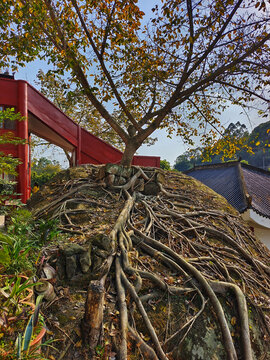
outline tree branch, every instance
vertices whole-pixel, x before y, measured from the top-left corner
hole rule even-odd
[[[112,117],[105,108],[94,95],[89,84],[85,75],[77,59],[74,54],[70,49],[67,43],[64,35],[58,23],[57,22],[54,10],[49,0],[44,0],[47,7],[49,11],[51,19],[56,27],[58,35],[62,42],[63,48],[66,52],[68,61],[71,57],[72,61],[70,65],[77,77],[84,89],[88,97],[91,102],[110,125],[119,135],[125,143],[128,141],[128,136],[127,134]],[[76,0],[71,0],[74,1]]]
[[[73,5],[80,20],[81,24],[90,43],[94,51],[103,71],[105,75],[108,80],[112,90],[119,104],[129,120],[138,131],[142,130],[141,129],[138,123],[131,114],[128,110],[121,97],[111,76],[105,65],[102,55],[99,52],[91,36],[90,32],[89,32],[81,14],[77,4],[76,0],[71,0]]]
[[[241,88],[241,87],[231,83],[225,82],[227,81],[218,80],[215,82],[224,85],[228,87],[231,87],[237,90],[242,91],[259,98],[264,101],[269,103],[270,99],[267,99],[260,95],[246,88]]]

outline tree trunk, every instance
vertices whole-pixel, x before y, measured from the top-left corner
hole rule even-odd
[[[136,151],[139,147],[142,144],[138,145],[134,144],[135,143],[131,140],[130,139],[126,145],[122,158],[120,164],[124,166],[130,167],[132,163],[133,157]]]

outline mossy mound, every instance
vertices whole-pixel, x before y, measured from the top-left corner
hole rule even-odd
[[[270,354],[268,342],[269,330],[269,251],[253,235],[236,210],[230,206],[226,200],[199,182],[183,174],[154,169],[134,167],[130,169],[114,166],[96,166],[89,165],[61,172],[27,203],[35,218],[58,219],[60,228],[67,236],[56,244],[49,244],[44,251],[47,262],[57,269],[57,281],[54,287],[59,299],[45,310],[51,327],[57,332],[56,338],[61,337],[60,358],[135,359],[192,359],[266,359]],[[51,356],[59,356],[54,350],[50,350]],[[91,314],[94,305],[96,310]]]

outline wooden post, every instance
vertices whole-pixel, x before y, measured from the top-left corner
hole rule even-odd
[[[102,281],[98,280],[93,280],[89,284],[85,306],[85,312],[84,317],[82,321],[82,337],[84,341],[89,347],[91,354],[94,358],[96,346],[97,346],[99,341],[103,319],[103,315],[104,299],[105,291],[104,286]]]

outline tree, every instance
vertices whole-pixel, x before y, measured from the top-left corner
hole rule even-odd
[[[165,158],[164,160],[161,160],[160,163],[160,168],[164,170],[171,170],[171,167],[169,161],[168,162]]]
[[[253,154],[252,148],[251,148],[248,143],[249,134],[246,126],[238,121],[236,124],[230,123],[223,133],[221,137],[211,146],[207,146],[203,148],[201,156],[202,162],[210,161],[219,162],[229,160],[235,160],[239,157],[244,154]]]
[[[40,89],[41,93],[45,95],[49,99],[60,109],[74,121],[94,135],[115,146],[121,150],[123,150],[123,143],[121,139],[110,126],[107,122],[103,120],[100,114],[85,95],[82,89],[78,85],[72,86],[72,82],[71,79],[63,79],[57,72],[49,71],[46,73],[39,69],[36,82]]]
[[[178,156],[175,163],[174,168],[180,171],[187,171],[195,165],[214,163],[219,163],[223,161],[242,159],[251,165],[265,169],[267,169],[270,163],[270,146],[269,142],[270,138],[270,122],[268,121],[259,125],[249,134],[245,125],[238,122],[236,124],[232,123],[225,129],[220,139],[210,147],[199,147],[187,151],[181,155]],[[231,147],[229,152],[228,143]]]
[[[163,1],[152,9],[153,15],[148,25],[143,24],[144,14],[136,4],[136,0],[114,0],[55,1],[44,0],[22,1],[9,0],[1,3],[0,8],[2,16],[0,26],[1,30],[0,51],[2,58],[0,64],[5,67],[12,57],[13,69],[38,57],[45,59],[57,67],[60,74],[69,73],[72,78],[81,88],[100,115],[120,137],[125,144],[122,165],[130,165],[134,153],[149,136],[158,128],[166,128],[170,133],[174,130],[188,142],[192,144],[191,135],[201,135],[204,144],[209,144],[218,131],[218,115],[230,102],[246,107],[247,102],[256,100],[266,102],[267,80],[269,76],[269,15],[264,0],[254,2],[247,0],[186,1],[174,0]]]
[[[178,156],[175,162],[174,168],[179,171],[184,171],[188,170],[194,166],[196,164],[198,164],[202,162],[202,150],[199,146],[198,148],[192,149],[185,152],[181,155]]]
[[[33,161],[31,168],[31,184],[33,188],[35,182],[39,187],[47,182],[59,172],[61,171],[61,167],[59,163],[56,161],[52,161],[46,158],[42,157],[40,159],[36,160]]]

